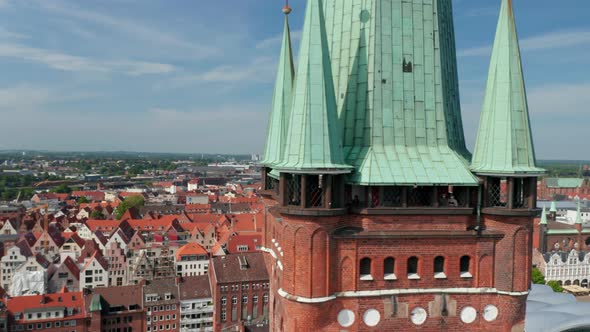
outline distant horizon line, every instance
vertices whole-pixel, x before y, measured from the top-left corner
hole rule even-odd
[[[41,149],[37,150],[33,149],[0,149],[0,154],[11,153],[20,153],[24,152],[29,153],[45,153],[56,154],[60,153],[71,154],[83,154],[87,153],[106,154],[149,154],[172,155],[178,155],[197,156],[201,155],[214,156],[250,156],[254,154],[262,156],[262,153],[256,153],[252,152],[248,153],[210,152],[169,152],[147,151],[138,151],[120,150],[116,151],[100,150],[74,151],[76,150],[51,150]],[[570,159],[537,159],[537,162],[562,162],[579,163],[581,164],[586,163],[590,164],[590,160]]]
[[[261,154],[259,153],[233,153],[225,152],[221,153],[215,152],[169,152],[147,151],[139,151],[119,150],[115,151],[101,150],[88,150],[84,151],[80,150],[57,150],[35,149],[0,149],[0,154],[11,153],[45,153],[56,154],[60,153],[71,154],[83,154],[87,153],[108,154],[156,154],[179,155],[192,155],[197,156],[204,155],[217,156],[215,155],[226,156],[248,156],[254,154]]]

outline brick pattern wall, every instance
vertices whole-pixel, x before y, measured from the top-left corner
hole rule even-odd
[[[275,252],[277,259],[268,256],[268,269],[271,274],[271,326],[274,331],[404,331],[417,329],[425,331],[455,330],[484,331],[511,331],[512,327],[523,323],[526,297],[493,294],[447,295],[445,299],[450,309],[447,316],[441,316],[440,311],[442,294],[397,295],[397,307],[403,314],[392,314],[392,296],[341,298],[319,304],[305,304],[286,299],[276,293],[279,288],[291,295],[309,298],[325,297],[339,292],[418,288],[495,288],[508,292],[526,292],[530,283],[532,232],[533,218],[483,215],[482,223],[488,233],[496,236],[447,238],[419,236],[424,232],[437,231],[463,231],[476,223],[475,216],[370,216],[352,215],[316,218],[310,217],[279,216],[275,213],[267,213],[264,241],[266,247]],[[398,238],[346,239],[329,236],[336,230],[344,226],[374,231],[407,231],[410,235]],[[337,325],[337,314],[344,308],[352,310],[356,315],[355,325],[346,328]],[[377,309],[381,315],[381,322],[375,327],[369,327],[362,322],[362,314],[369,308]],[[417,306],[425,308],[429,318],[418,328],[410,321],[409,314]],[[372,258],[371,271],[374,280],[360,280],[359,262],[364,257]],[[395,273],[398,280],[384,280],[383,263],[386,257],[395,257]],[[463,324],[460,319],[460,310],[466,306],[473,306],[479,313],[473,324]],[[481,312],[488,303],[497,306],[501,315],[493,322],[487,322],[481,316]],[[407,259],[413,256],[419,259],[418,280],[409,280],[407,274]],[[434,258],[443,255],[446,278],[434,278]],[[470,257],[470,277],[461,277],[460,258],[466,255]],[[277,260],[281,262],[283,269],[278,268]]]

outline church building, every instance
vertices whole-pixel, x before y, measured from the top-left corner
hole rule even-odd
[[[284,7],[285,25],[264,157],[262,161],[265,216],[263,245],[270,281],[270,327],[272,331],[410,331],[418,328],[424,331],[519,331],[524,327],[525,305],[530,286],[533,218],[541,212],[536,207],[537,178],[544,173],[536,164],[512,0],[502,0],[477,139],[472,155],[466,148],[460,107],[452,0],[307,0],[297,64],[294,64],[288,16],[292,8]]]

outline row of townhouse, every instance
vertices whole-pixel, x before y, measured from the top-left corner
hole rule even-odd
[[[0,315],[0,331],[34,331],[39,330],[65,332],[80,332],[113,331],[130,332],[175,331],[190,332],[213,331],[213,304],[208,276],[181,278],[170,278],[151,281],[144,281],[136,285],[109,287],[99,287],[76,292],[63,287],[58,293],[15,297],[6,296],[1,300]]]

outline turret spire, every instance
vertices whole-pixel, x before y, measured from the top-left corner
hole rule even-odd
[[[270,116],[267,134],[267,140],[264,154],[264,158],[261,164],[267,166],[272,167],[280,162],[284,152],[289,123],[294,75],[293,59],[288,16],[291,12],[291,9],[288,4],[282,10],[285,15],[285,24],[278,70],[273,98],[272,108]]]
[[[545,171],[536,166],[535,154],[530,127],[526,91],[523,76],[520,53],[511,0],[502,0],[502,5],[491,60],[487,85],[476,144],[472,161],[472,170],[480,174],[505,175],[528,175],[532,176],[541,174]]]
[[[543,206],[541,217],[540,224],[543,225],[547,225],[547,215],[545,206]]]
[[[347,173],[351,167],[345,165],[342,150],[340,143],[341,138],[336,107],[336,103],[324,17],[322,0],[308,0],[299,56],[298,68],[294,90],[293,101],[286,144],[282,162],[274,168],[283,171],[303,171],[308,174],[319,173]]]
[[[576,224],[582,224],[581,209],[581,203],[579,199],[578,199],[577,203],[576,220]]]

